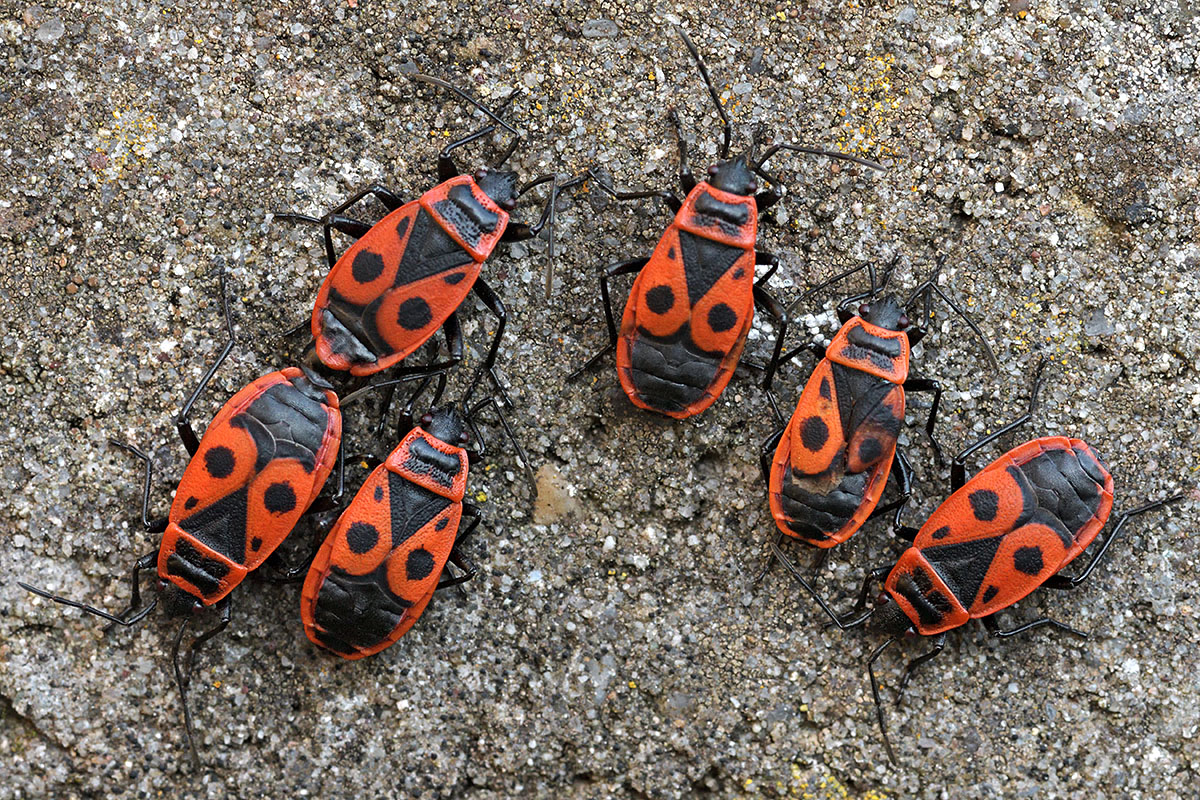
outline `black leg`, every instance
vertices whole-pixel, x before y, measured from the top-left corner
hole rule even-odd
[[[944,632],[934,636],[932,650],[912,660],[907,664],[897,690],[897,705],[899,705],[905,689],[915,670],[924,663],[932,659],[942,652],[946,641],[946,635]]]
[[[1067,625],[1045,617],[1040,618],[1008,630],[1000,630],[995,619],[996,614],[993,614],[980,619],[991,635],[1001,638],[1009,637],[1037,628],[1049,625],[1059,630],[1087,639],[1088,634]]]
[[[756,266],[767,266],[768,270],[761,276],[756,279],[755,285],[765,285],[777,271],[781,261],[777,255],[764,251],[756,251],[755,256],[755,262]]]
[[[482,456],[486,451],[485,441],[476,421],[477,414],[484,408],[490,406],[496,411],[496,416],[513,447],[517,456],[521,463],[528,484],[533,495],[537,496],[536,478],[528,455],[516,437],[509,422],[503,413],[501,406],[496,397],[492,396],[485,399],[466,411],[464,416],[472,434],[478,442],[478,456]]]
[[[617,327],[612,309],[609,288],[609,280],[614,277],[639,271],[650,261],[648,256],[618,263],[607,268],[600,277],[601,294],[609,337],[609,343],[588,361],[585,365],[569,375],[567,381],[573,380],[579,375],[595,366],[604,356],[615,348],[618,337]]]
[[[188,649],[184,659],[184,670],[185,686],[190,684],[191,674],[196,653],[202,645],[223,631],[230,624],[232,607],[231,596],[227,594],[217,605],[214,610],[219,610],[220,618],[218,624],[194,639]]]
[[[897,762],[887,732],[880,694],[878,681],[873,668],[875,662],[886,648],[898,640],[890,638],[874,650],[868,659],[867,665],[873,697],[876,708],[878,722],[889,759],[894,766]]]
[[[1028,423],[1036,411],[1038,396],[1041,386],[1046,359],[1042,358],[1035,369],[1034,378],[1028,410],[1015,421],[980,439],[957,454],[951,462],[951,478],[952,492],[962,487],[966,481],[965,460],[977,450],[1006,434]]]
[[[865,609],[871,586],[885,577],[892,570],[892,565],[876,567],[869,571],[865,577],[855,604],[848,618],[865,621],[865,617],[859,617]],[[844,623],[846,627],[856,627],[861,622],[856,621]]]
[[[769,392],[779,363],[788,322],[786,313],[781,305],[765,289],[756,283],[753,288],[753,293],[755,301],[764,311],[776,319],[777,331],[772,355],[764,370],[763,389]]]
[[[1068,590],[1076,588],[1086,580],[1104,557],[1111,545],[1117,537],[1129,518],[1160,507],[1178,502],[1184,499],[1184,495],[1178,495],[1164,500],[1150,503],[1123,513],[1119,516],[1112,532],[1105,540],[1086,567],[1078,576],[1072,577],[1061,573],[1051,576],[1043,585],[1053,589]]]
[[[142,603],[140,589],[140,574],[141,570],[155,569],[158,557],[157,550],[143,556],[135,561],[130,574],[130,603],[128,607],[120,612],[116,616],[123,620],[127,619],[142,608]],[[116,623],[111,622],[103,628],[106,631],[111,629]]]
[[[476,280],[472,290],[485,306],[497,318],[497,327],[486,358],[476,370],[462,399],[465,406],[485,372],[491,377],[497,391],[503,398],[507,405],[511,405],[503,387],[493,369],[497,357],[501,339],[506,325],[507,313],[504,304],[482,277]]]
[[[182,638],[190,620],[185,619],[174,641],[171,652],[172,663],[185,719],[185,730],[194,767],[199,769],[201,764],[194,740],[194,728],[186,694],[191,677],[191,668],[195,651],[199,645],[221,631],[229,624],[231,606],[228,596],[221,602],[222,620],[217,627],[203,634],[191,643],[184,660],[187,664],[181,665],[179,651]]]
[[[673,214],[678,212],[682,206],[682,201],[674,192],[667,190],[649,190],[620,192],[604,183],[593,171],[589,170],[588,177],[594,180],[601,190],[616,200],[621,201],[644,199],[658,197],[667,205]]]
[[[774,559],[782,563],[795,580],[803,587],[829,617],[834,625],[841,629],[856,627],[864,622],[866,618],[846,622],[836,615],[828,604],[815,590],[801,574],[798,568],[783,552],[776,541],[771,541],[771,548]]]
[[[915,378],[910,377],[903,385],[904,390],[909,393],[933,392],[933,397],[925,429],[934,450],[936,459],[939,466],[944,466],[944,458],[942,449],[934,435],[934,430],[943,389],[939,382],[933,379]]]
[[[912,491],[912,479],[913,473],[911,464],[903,452],[897,449],[895,456],[893,476],[895,476],[899,493],[899,497],[888,503],[877,507],[872,513],[868,519],[894,511],[893,530],[897,531],[901,528],[900,521],[904,509],[911,497]]]
[[[148,515],[152,478],[152,471],[151,460],[147,454],[135,446],[110,439],[109,443],[128,452],[143,461],[145,468],[145,473],[141,514],[142,523],[147,532],[155,532],[160,533],[166,530],[166,520],[157,520],[153,522],[149,520]]]
[[[228,303],[226,274],[222,272],[220,278],[220,290],[228,340],[215,362],[206,373],[186,401],[175,421],[178,433],[190,455],[194,456],[199,448],[199,441],[188,420],[191,411],[198,398],[221,365],[231,352],[235,344],[235,338]]]
[[[490,134],[495,131],[496,125],[489,125],[450,143],[439,153],[437,166],[439,182],[444,182],[458,176],[460,173],[452,158],[451,153],[458,148]]]

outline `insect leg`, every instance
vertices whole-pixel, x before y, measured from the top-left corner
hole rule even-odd
[[[609,288],[609,280],[616,276],[640,271],[649,262],[649,256],[618,263],[607,268],[600,276],[601,293],[609,336],[609,344],[592,357],[580,368],[568,376],[567,381],[573,380],[581,374],[595,366],[604,356],[615,348],[618,337],[617,327],[612,309]]]
[[[894,511],[893,530],[899,532],[901,528],[900,519],[904,509],[911,497],[912,491],[913,472],[911,464],[903,452],[897,448],[894,461],[895,469],[894,474],[896,479],[899,497],[884,505],[876,507],[868,519]]]
[[[940,383],[935,379],[915,378],[910,377],[903,385],[905,391],[911,393],[932,392],[933,398],[925,429],[934,450],[939,467],[944,465],[944,458],[942,449],[934,435],[934,430],[943,389]]]
[[[933,646],[930,651],[912,660],[907,664],[897,690],[897,706],[900,703],[904,690],[916,668],[940,654],[945,646],[946,634],[944,633],[937,634],[933,641]]]
[[[123,621],[143,607],[140,592],[140,572],[144,569],[153,569],[157,563],[158,551],[156,550],[141,557],[134,562],[130,575],[130,585],[131,589],[130,604],[127,608],[115,615]],[[106,632],[118,623],[111,622],[103,628]]]
[[[689,164],[687,143],[682,134],[682,125],[676,109],[673,107],[668,110],[668,118],[672,125],[675,135],[679,159],[679,181],[684,193],[689,194],[696,186],[697,182]]]
[[[769,392],[779,363],[788,322],[786,312],[776,299],[757,283],[754,284],[753,293],[756,303],[760,305],[764,311],[777,320],[777,330],[774,347],[771,358],[764,369],[763,389]]]
[[[472,289],[483,304],[497,318],[497,328],[492,340],[488,353],[484,361],[476,370],[463,396],[463,404],[465,405],[485,373],[491,377],[496,389],[507,406],[511,406],[511,402],[493,368],[497,357],[500,343],[507,321],[507,313],[504,305],[500,298],[482,278],[477,278]]]
[[[1180,494],[1161,501],[1153,502],[1123,513],[1118,518],[1112,533],[1108,536],[1085,568],[1078,576],[1072,577],[1060,573],[1049,577],[1043,585],[1053,589],[1067,590],[1074,589],[1085,581],[1103,558],[1110,546],[1117,537],[1129,518],[1160,507],[1178,502],[1184,499],[1184,495]]]
[[[897,763],[886,729],[884,714],[880,697],[878,681],[873,669],[874,663],[886,648],[892,644],[898,639],[889,639],[873,651],[867,660],[867,665],[872,692],[877,714],[878,721],[888,757],[892,764]]]
[[[1000,630],[995,619],[996,613],[980,619],[991,635],[1003,638],[1019,634],[1029,630],[1048,625],[1060,630],[1087,639],[1088,634],[1060,622],[1044,617],[1029,622],[1008,630]]]
[[[614,199],[620,201],[643,199],[657,197],[663,200],[673,213],[678,213],[682,206],[682,200],[673,192],[669,190],[618,191],[603,182],[594,171],[589,170],[587,176],[595,181],[596,185],[603,191]]]
[[[204,375],[187,400],[175,420],[178,433],[190,455],[194,456],[199,448],[199,440],[191,426],[188,418],[196,401],[223,362],[230,354],[235,344],[234,332],[228,302],[226,273],[222,271],[220,278],[220,291],[228,341],[215,362]]]
[[[977,450],[1009,432],[1014,430],[1028,423],[1036,412],[1038,396],[1041,387],[1046,360],[1043,356],[1039,361],[1035,371],[1028,410],[1016,420],[994,432],[985,436],[961,451],[953,458],[951,465],[951,479],[952,491],[956,491],[966,483],[966,473],[965,460]]]

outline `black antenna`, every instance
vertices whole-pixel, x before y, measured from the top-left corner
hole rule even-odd
[[[707,67],[694,44],[684,29],[679,26],[675,26],[677,30],[696,63],[723,124],[723,143],[720,156],[721,161],[728,158],[732,135],[732,126],[714,87]]]
[[[515,135],[520,139],[522,134],[506,122],[502,118],[462,90],[443,80],[421,73],[409,74],[410,79],[435,85],[446,89],[452,92],[461,99],[469,103],[481,111],[498,124]],[[512,98],[511,94],[505,101],[505,106]]]
[[[125,619],[115,616],[107,612],[89,605],[50,593],[45,590],[34,587],[21,581],[17,581],[18,585],[32,593],[60,604],[76,608],[114,623],[128,627],[133,625],[145,618],[155,607],[157,603],[157,596],[152,598],[151,602],[132,617]]]

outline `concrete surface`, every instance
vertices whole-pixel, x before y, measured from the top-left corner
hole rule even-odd
[[[0,797],[1039,797],[1194,798],[1198,776],[1196,476],[1200,401],[1197,8],[1185,1],[1028,0],[941,2],[673,3],[259,3],[7,3],[0,11],[0,297],[3,434],[0,438]],[[1016,621],[1048,612],[1093,634],[1086,643],[1045,630],[1000,643],[967,626],[887,712],[901,764],[886,763],[862,661],[877,639],[823,629],[818,610],[778,569],[753,588],[772,529],[754,459],[771,426],[762,395],[743,377],[700,419],[676,424],[631,409],[609,365],[574,385],[562,379],[604,341],[595,276],[604,264],[647,252],[670,217],[654,204],[608,204],[594,190],[562,199],[555,296],[542,300],[543,241],[496,256],[486,270],[514,313],[501,366],[518,406],[513,418],[540,474],[537,506],[509,454],[472,474],[490,520],[469,550],[484,572],[465,593],[438,597],[408,638],[376,658],[345,664],[310,647],[297,618],[298,587],[249,582],[237,593],[234,625],[201,654],[190,695],[207,770],[190,772],[166,651],[177,628],[157,614],[135,629],[102,636],[96,621],[32,597],[14,584],[21,578],[114,610],[127,601],[126,566],[157,544],[138,524],[139,464],[105,442],[112,436],[153,449],[155,513],[163,514],[186,459],[170,420],[221,345],[215,271],[229,269],[240,346],[197,411],[201,422],[248,380],[295,357],[302,343],[279,334],[304,318],[325,271],[315,230],[269,223],[272,208],[320,213],[368,182],[381,181],[412,197],[432,184],[438,146],[480,123],[478,113],[404,76],[418,66],[495,101],[519,86],[511,118],[531,135],[515,161],[525,175],[600,167],[624,187],[670,186],[677,166],[665,109],[679,107],[700,170],[717,155],[716,116],[669,22],[683,21],[708,59],[744,148],[754,132],[884,159],[887,175],[790,156],[774,165],[792,190],[761,230],[762,245],[785,255],[777,290],[787,301],[836,270],[902,255],[896,281],[909,287],[947,252],[942,286],[977,318],[1003,363],[998,375],[943,305],[914,365],[949,386],[939,433],[951,451],[1019,412],[1036,357],[1053,359],[1042,410],[1027,432],[1082,435],[1102,453],[1117,479],[1118,508],[1184,491],[1189,501],[1132,523],[1108,562],[1080,592],[1034,595],[1011,612]],[[832,555],[820,585],[844,606],[866,567],[890,561],[900,550],[876,523]],[[918,467],[917,522],[947,491],[919,427],[926,401],[914,399],[904,443]],[[794,341],[834,331],[816,300],[799,308]],[[879,671],[890,699],[902,666],[923,643],[892,648]],[[492,323],[479,306],[467,311],[469,341],[480,347]],[[362,415],[350,415],[352,453],[374,450]],[[472,167],[501,152],[505,138],[463,152]],[[810,365],[803,361],[782,380],[790,405]]]

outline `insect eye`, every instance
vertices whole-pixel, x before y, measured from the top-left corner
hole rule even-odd
[[[433,417],[431,413],[425,413],[421,418],[421,423],[423,426],[427,426],[431,424],[433,420]]]
[[[876,605],[884,605],[888,601],[889,597],[887,593],[881,590],[876,597]]]
[[[481,167],[475,172],[474,176],[477,181],[481,180],[489,174],[489,170],[485,167]]]
[[[464,430],[459,436],[459,442],[464,445],[470,441],[470,434]]]
[[[193,603],[191,610],[194,615],[199,615],[204,609],[204,605],[198,600]]]
[[[860,317],[866,317],[869,313],[871,307],[867,304],[861,304],[858,308],[858,313]]]
[[[713,165],[708,168],[707,172],[711,176],[716,176],[719,170],[718,165]]]
[[[910,319],[906,314],[902,314],[898,320],[898,325],[903,329],[909,327],[910,323]]]
[[[517,203],[516,199],[511,199],[505,201],[500,204],[504,209],[511,211],[516,207]]]
[[[757,192],[759,187],[758,182],[752,182],[747,186],[748,194],[753,194]]]
[[[168,586],[168,582],[164,580],[160,579],[158,582],[158,591],[161,592],[166,590]]]

